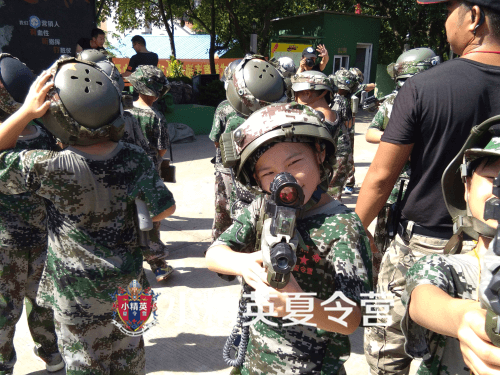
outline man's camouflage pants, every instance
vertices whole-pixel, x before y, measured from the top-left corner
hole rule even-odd
[[[98,320],[88,323],[69,325],[56,320],[56,329],[59,340],[59,347],[65,361],[67,375],[128,375],[132,374],[137,375],[145,374],[145,356],[144,341],[142,336],[129,336],[124,334],[109,320]]]
[[[350,136],[348,127],[342,122],[336,144],[336,161],[332,179],[330,183],[328,192],[334,199],[341,200],[341,196],[349,174],[351,166],[350,154],[352,159],[352,157]]]
[[[47,254],[47,242],[22,249],[7,247],[0,247],[0,373],[13,367],[16,361],[16,355],[13,343],[15,327],[23,311],[23,303],[25,298],[32,307],[27,319],[31,335],[36,345],[40,347],[39,352],[42,359],[48,362],[56,359],[59,355],[55,330],[53,313],[51,309],[40,307],[36,302],[36,297]]]
[[[231,176],[232,175],[219,171],[216,164],[215,179],[215,214],[212,229],[212,243],[232,224],[230,212],[230,196],[232,189],[232,180]]]
[[[401,296],[406,286],[405,276],[409,268],[424,255],[441,254],[448,240],[413,234],[409,241],[403,240],[398,233],[382,258],[376,293],[386,293],[384,300],[393,300],[394,304],[389,313],[392,320],[387,326],[365,326],[364,341],[364,350],[366,359],[370,367],[371,374],[396,374],[401,375],[408,374],[412,358],[405,353],[404,347],[405,339],[401,329],[401,321],[404,314],[405,308],[401,301]],[[472,249],[474,245],[471,241],[464,241],[462,253]],[[375,323],[380,324],[386,323],[386,318],[380,316]]]

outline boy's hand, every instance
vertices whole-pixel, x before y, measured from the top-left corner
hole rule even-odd
[[[282,289],[277,290],[267,285],[261,287],[259,292],[265,295],[269,295],[271,297],[266,302],[274,304],[273,310],[276,317],[283,317],[289,315],[291,311],[286,311],[286,302],[289,297],[287,294],[298,293],[304,293],[294,278],[293,274],[291,274],[290,279],[287,285]],[[264,311],[269,313],[267,306],[264,306]]]
[[[50,105],[50,101],[45,99],[49,90],[53,87],[54,83],[47,81],[52,77],[51,72],[45,71],[37,78],[30,88],[24,103],[20,110],[27,116],[31,119],[41,118],[46,112]]]
[[[263,262],[262,259],[262,255],[261,251],[257,251],[252,253],[246,254],[245,262],[241,266],[240,272],[247,284],[256,290],[256,289],[266,285],[267,274],[265,270],[262,266]]]
[[[464,314],[458,330],[458,336],[463,357],[466,364],[472,371],[475,375],[484,374],[500,374],[500,349],[492,345],[484,329],[485,323],[486,311],[482,309],[475,309]]]

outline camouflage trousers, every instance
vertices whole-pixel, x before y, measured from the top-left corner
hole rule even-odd
[[[16,360],[16,355],[13,342],[15,327],[21,316],[23,309],[23,303],[25,299],[32,307],[27,319],[31,335],[35,343],[39,348],[39,355],[46,362],[51,362],[60,356],[57,345],[57,339],[54,324],[54,318],[52,310],[39,306],[36,302],[36,297],[47,254],[47,246],[45,242],[43,245],[34,245],[28,249],[16,249],[0,247],[0,373],[14,367]]]
[[[342,123],[338,138],[336,142],[337,148],[337,153],[332,180],[330,181],[328,193],[335,199],[340,201],[342,193],[350,172],[351,164],[353,167],[351,140],[349,130],[346,125]]]
[[[166,262],[164,259],[168,253],[167,247],[160,238],[160,230],[161,222],[153,222],[153,229],[149,233],[149,249],[144,253],[144,257],[150,266],[153,273],[155,273],[157,269],[166,267]]]
[[[346,182],[346,186],[354,188],[355,184],[355,175],[354,154],[354,146],[355,130],[354,123],[351,128],[349,130],[349,134],[350,142],[351,146],[350,151],[348,156],[347,165],[348,174]]]
[[[404,375],[409,373],[412,358],[407,355],[404,349],[405,338],[401,330],[401,321],[406,309],[401,301],[401,296],[406,286],[405,276],[409,268],[423,256],[433,254],[441,254],[448,240],[413,234],[409,241],[403,239],[397,234],[382,259],[376,292],[386,294],[383,300],[393,300],[394,306],[388,311],[392,321],[387,322],[386,317],[378,317],[376,324],[383,324],[390,323],[385,326],[366,326],[364,336],[364,350],[366,359],[370,367],[371,375],[392,374]],[[464,241],[464,252],[473,248],[473,241]]]
[[[232,189],[232,179],[230,174],[224,173],[218,170],[216,165],[215,178],[215,214],[212,229],[212,243],[232,224],[232,221],[230,211],[230,196]]]
[[[104,320],[72,325],[66,324],[56,320],[56,329],[59,341],[59,347],[65,361],[67,375],[116,375],[145,374],[145,355],[143,335],[131,337],[124,334],[109,320]]]

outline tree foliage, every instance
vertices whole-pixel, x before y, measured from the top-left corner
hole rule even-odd
[[[442,57],[447,56],[449,49],[444,28],[444,22],[446,18],[444,5],[421,6],[414,0],[250,0],[99,0],[96,7],[101,10],[101,18],[110,17],[111,9],[115,10],[115,20],[120,30],[143,27],[146,22],[166,29],[171,40],[171,47],[174,55],[173,31],[168,23],[175,18],[188,17],[197,31],[211,36],[209,53],[212,73],[215,73],[214,57],[216,53],[237,46],[245,53],[250,52],[250,35],[255,32],[258,36],[258,53],[264,55],[268,54],[272,25],[271,19],[293,16],[320,10],[325,10],[354,13],[358,3],[361,7],[362,14],[380,16],[384,17],[380,37],[379,62],[386,64],[395,61],[407,43],[413,48],[426,46],[432,48]]]

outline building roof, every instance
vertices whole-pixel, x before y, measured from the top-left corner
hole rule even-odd
[[[306,16],[317,14],[325,13],[326,14],[334,14],[351,16],[372,18],[385,19],[389,18],[390,17],[380,16],[375,16],[362,14],[350,13],[338,12],[326,10],[318,10],[316,11],[288,17],[278,18],[271,20],[271,22],[282,20],[291,19]]]
[[[176,55],[177,59],[209,59],[210,35],[192,35],[188,36],[174,36],[174,40],[176,51]],[[170,41],[168,36],[140,34],[146,41],[146,46],[149,51],[157,53],[160,59],[169,59],[171,54]],[[117,49],[112,51],[119,57],[130,57],[136,54],[135,50],[133,49],[131,40],[134,35],[130,34],[119,40],[110,40],[110,44]],[[218,51],[219,56],[227,51]]]

